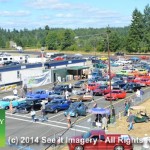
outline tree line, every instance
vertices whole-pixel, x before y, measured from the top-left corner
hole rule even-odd
[[[40,28],[31,30],[26,29],[20,30],[15,29],[12,31],[0,28],[0,48],[9,48],[9,42],[14,41],[18,45],[23,47],[24,49],[29,48],[38,48],[45,47],[49,50],[69,50],[74,51],[78,50],[87,51],[99,51],[104,52],[108,50],[108,41],[109,43],[109,49],[114,52],[120,51],[135,52],[150,52],[150,6],[146,5],[144,10],[145,11],[141,12],[137,9],[133,10],[131,23],[128,27],[123,27],[109,28],[110,34],[107,32],[108,28],[80,28],[76,29],[54,28],[50,28],[47,24],[44,29]]]

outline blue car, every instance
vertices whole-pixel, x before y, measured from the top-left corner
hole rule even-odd
[[[74,102],[73,104],[72,102],[68,110],[65,111],[64,114],[66,117],[68,114],[72,117],[85,116],[86,116],[87,110],[87,106],[82,102]]]
[[[45,112],[51,112],[58,113],[58,111],[63,110],[65,110],[69,108],[71,101],[70,101],[63,99],[56,99],[54,100],[53,100],[47,104],[46,104],[45,108]]]
[[[13,99],[4,99],[0,100],[0,109],[5,109],[5,110],[9,109],[10,103],[11,102],[12,102],[12,106],[15,107],[16,107],[20,104],[25,102],[25,99],[19,99],[13,100],[15,99],[11,100]]]
[[[47,90],[37,90],[35,91],[31,93],[32,92],[27,93],[27,96],[25,97],[30,98],[38,98],[42,100],[43,99],[47,99],[49,95],[50,94],[45,91]]]

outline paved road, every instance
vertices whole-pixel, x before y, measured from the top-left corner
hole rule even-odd
[[[6,113],[6,137],[7,139],[15,137],[17,137],[21,143],[21,137],[36,137],[40,138],[45,137],[50,137],[52,140],[55,136],[57,137],[67,130],[67,126],[66,119],[63,114],[63,111],[58,112],[60,113],[54,114],[55,113],[48,114],[49,119],[48,122],[41,122],[33,123],[31,120],[30,114],[11,114],[8,110]],[[91,126],[90,125],[87,121],[89,118],[94,119],[94,115],[89,114],[85,117],[79,117],[77,121],[76,120],[76,118],[72,118],[72,122],[75,122],[75,123],[72,128],[67,131],[64,135],[64,137],[69,137],[83,133],[84,133],[89,130]],[[96,95],[95,100],[98,104],[99,107],[109,107],[110,103],[109,101],[105,101],[103,97],[101,96],[97,96]],[[26,147],[26,149],[30,147],[30,149],[35,150],[42,150],[44,149],[49,145],[45,144],[34,144],[29,143],[29,146]],[[113,104],[116,110],[116,114],[119,111],[123,111],[123,106],[124,100],[120,100],[113,102]],[[90,109],[91,108],[93,104],[92,102],[86,102],[86,103]],[[8,150],[11,148],[10,147],[7,146],[4,150]],[[133,94],[128,94],[128,98],[133,96]],[[40,115],[41,111],[37,111],[37,115]],[[13,149],[17,149],[19,147],[12,146]],[[148,89],[145,89],[147,92],[150,88],[150,87],[146,88]],[[19,145],[23,145],[23,144],[20,143]]]

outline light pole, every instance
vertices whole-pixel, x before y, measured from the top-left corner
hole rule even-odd
[[[110,88],[109,86],[110,90],[110,106],[111,114],[110,123],[114,123],[114,121],[115,121],[113,117],[116,117],[114,116],[113,115],[114,112],[111,112],[115,110],[114,109],[112,103],[112,90],[111,77],[111,71],[110,58],[110,50],[109,39],[109,35],[111,31],[110,30],[108,26],[106,33],[107,39],[107,44],[108,58],[108,68],[109,80],[109,84]]]
[[[42,63],[42,68],[45,69],[44,64],[44,53],[45,47],[41,47],[41,51]]]

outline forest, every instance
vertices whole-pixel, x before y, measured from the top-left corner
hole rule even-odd
[[[145,53],[150,52],[150,6],[146,5],[142,13],[137,9],[133,10],[131,24],[125,27],[120,27],[112,28],[114,27],[98,28],[80,28],[76,29],[56,28],[50,28],[48,24],[44,28],[40,28],[31,30],[25,29],[19,30],[13,29],[12,31],[0,28],[0,49],[10,49],[10,41],[14,42],[18,45],[23,47],[23,49],[30,49],[35,48],[33,49],[44,47],[49,50],[59,50],[64,51],[62,50],[74,51],[79,50],[88,52],[95,51],[104,52],[108,50],[108,42],[109,44],[110,51],[115,52],[122,51],[132,53]]]

